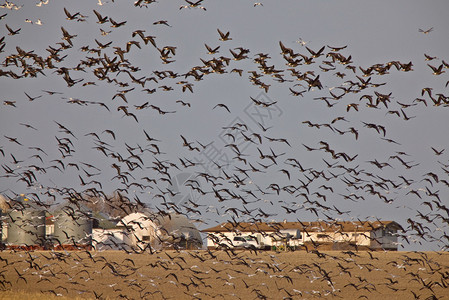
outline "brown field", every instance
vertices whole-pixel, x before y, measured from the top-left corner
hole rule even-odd
[[[97,297],[103,299],[216,299],[281,299],[285,298],[298,299],[336,298],[347,299],[449,299],[449,253],[423,252],[349,252],[331,251],[314,253],[302,251],[290,252],[259,252],[237,251],[233,254],[222,251],[167,251],[154,254],[128,254],[119,251],[89,252],[0,252],[0,299],[93,299]]]

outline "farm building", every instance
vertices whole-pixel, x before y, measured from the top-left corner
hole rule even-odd
[[[202,241],[200,233],[192,222],[188,218],[183,215],[175,214],[174,213],[163,216],[151,214],[149,211],[144,213],[133,213],[123,218],[116,226],[123,227],[132,246],[138,250],[145,250],[149,245],[154,249],[168,249],[172,248],[181,249],[198,249],[202,247]]]
[[[92,212],[91,221],[91,228],[86,237],[90,237],[90,244],[94,250],[118,250],[123,249],[130,250],[131,241],[128,237],[128,235],[123,226],[117,226],[117,221],[107,215],[97,211],[98,212]],[[57,237],[57,227],[58,225],[56,221],[55,215],[50,215],[46,217],[46,238],[51,241],[54,241],[55,231]],[[86,223],[75,222],[71,223],[69,218],[67,226],[61,227],[65,230],[64,228],[71,227],[76,230],[80,229],[84,232],[83,225]]]
[[[203,244],[201,235],[193,223],[184,215],[169,213],[162,215],[155,214],[148,210],[142,212],[130,214],[121,219],[114,219],[98,211],[93,212],[86,207],[71,202],[59,205],[52,213],[42,209],[23,195],[21,195],[15,199],[7,199],[0,195],[0,247],[20,248],[27,247],[33,249],[75,249],[118,250],[130,250],[143,251],[149,248],[154,249],[201,249]]]
[[[288,248],[299,249],[304,248],[308,249],[337,250],[357,249],[364,250],[398,250],[398,242],[397,231],[403,228],[399,224],[393,221],[359,221],[355,222],[351,221],[342,221],[326,222],[323,221],[319,222],[281,222],[259,223],[240,223],[236,224],[228,223],[224,223],[214,227],[203,230],[201,231],[208,234],[207,241],[207,248],[212,249],[219,247],[234,247],[233,240],[238,236],[250,236],[255,239],[262,249],[271,249]]]
[[[112,228],[94,228],[92,234],[92,243],[93,249],[100,251],[107,250],[123,250],[130,251],[131,249],[132,242],[129,235],[123,227],[114,227]]]

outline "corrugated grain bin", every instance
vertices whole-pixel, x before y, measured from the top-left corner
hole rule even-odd
[[[8,225],[8,229],[7,244],[10,246],[43,246],[45,242],[45,210],[33,203],[22,195],[11,201],[11,207],[13,207],[4,214]]]
[[[85,206],[68,203],[56,209],[53,215],[54,219],[54,231],[52,240],[54,245],[83,246],[90,246],[92,243],[92,230],[93,224],[92,211]]]

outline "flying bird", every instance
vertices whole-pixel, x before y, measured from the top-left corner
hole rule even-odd
[[[433,31],[433,27],[430,28],[426,30],[420,29],[417,30],[420,32],[424,34],[428,34]]]
[[[220,103],[216,105],[212,108],[214,109],[218,107],[220,107],[224,108],[230,113],[231,113],[230,109],[224,104]]]
[[[220,29],[217,29],[218,32],[220,36],[220,40],[219,38],[220,41],[226,41],[231,40],[233,39],[229,37],[230,33],[229,31],[225,33],[224,34],[221,30],[220,32]]]
[[[78,12],[74,14],[71,14],[64,6],[64,13],[65,13],[67,17],[66,19],[69,20],[76,20],[78,15],[79,16],[80,16],[80,12]]]
[[[19,34],[19,33],[21,30],[21,28],[20,28],[16,30],[14,30],[11,28],[6,24],[5,25],[5,26],[9,32],[8,35],[12,36],[15,35]]]
[[[440,156],[438,155],[442,155],[445,150],[446,149],[438,150],[436,148],[432,147],[430,148],[434,151],[435,155]]]
[[[99,24],[103,24],[107,22],[108,22],[109,17],[107,16],[103,17],[100,13],[95,10],[92,11],[95,13],[95,14],[98,20],[97,23]]]
[[[154,24],[152,25],[165,25],[169,27],[171,27],[171,25],[169,25],[167,20],[160,20],[152,23]]]
[[[208,54],[214,54],[218,53],[218,48],[219,50],[220,46],[218,46],[214,48],[209,47],[207,44],[204,44],[207,50],[208,50]]]

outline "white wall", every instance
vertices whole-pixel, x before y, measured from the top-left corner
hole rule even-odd
[[[153,247],[154,246],[160,246],[161,242],[157,238],[155,233],[156,225],[151,221],[147,215],[140,213],[132,213],[121,220],[118,224],[120,226],[126,226],[129,228],[125,228],[124,231],[129,239],[131,244],[135,246],[140,249],[145,249],[147,245],[151,243]]]
[[[106,229],[95,228],[92,232],[92,245],[95,249],[100,251],[105,250],[130,250],[132,242],[128,234],[125,229],[110,229],[106,230]]]
[[[46,225],[46,235],[47,237],[53,235],[54,233],[54,224],[50,224],[52,225]]]

